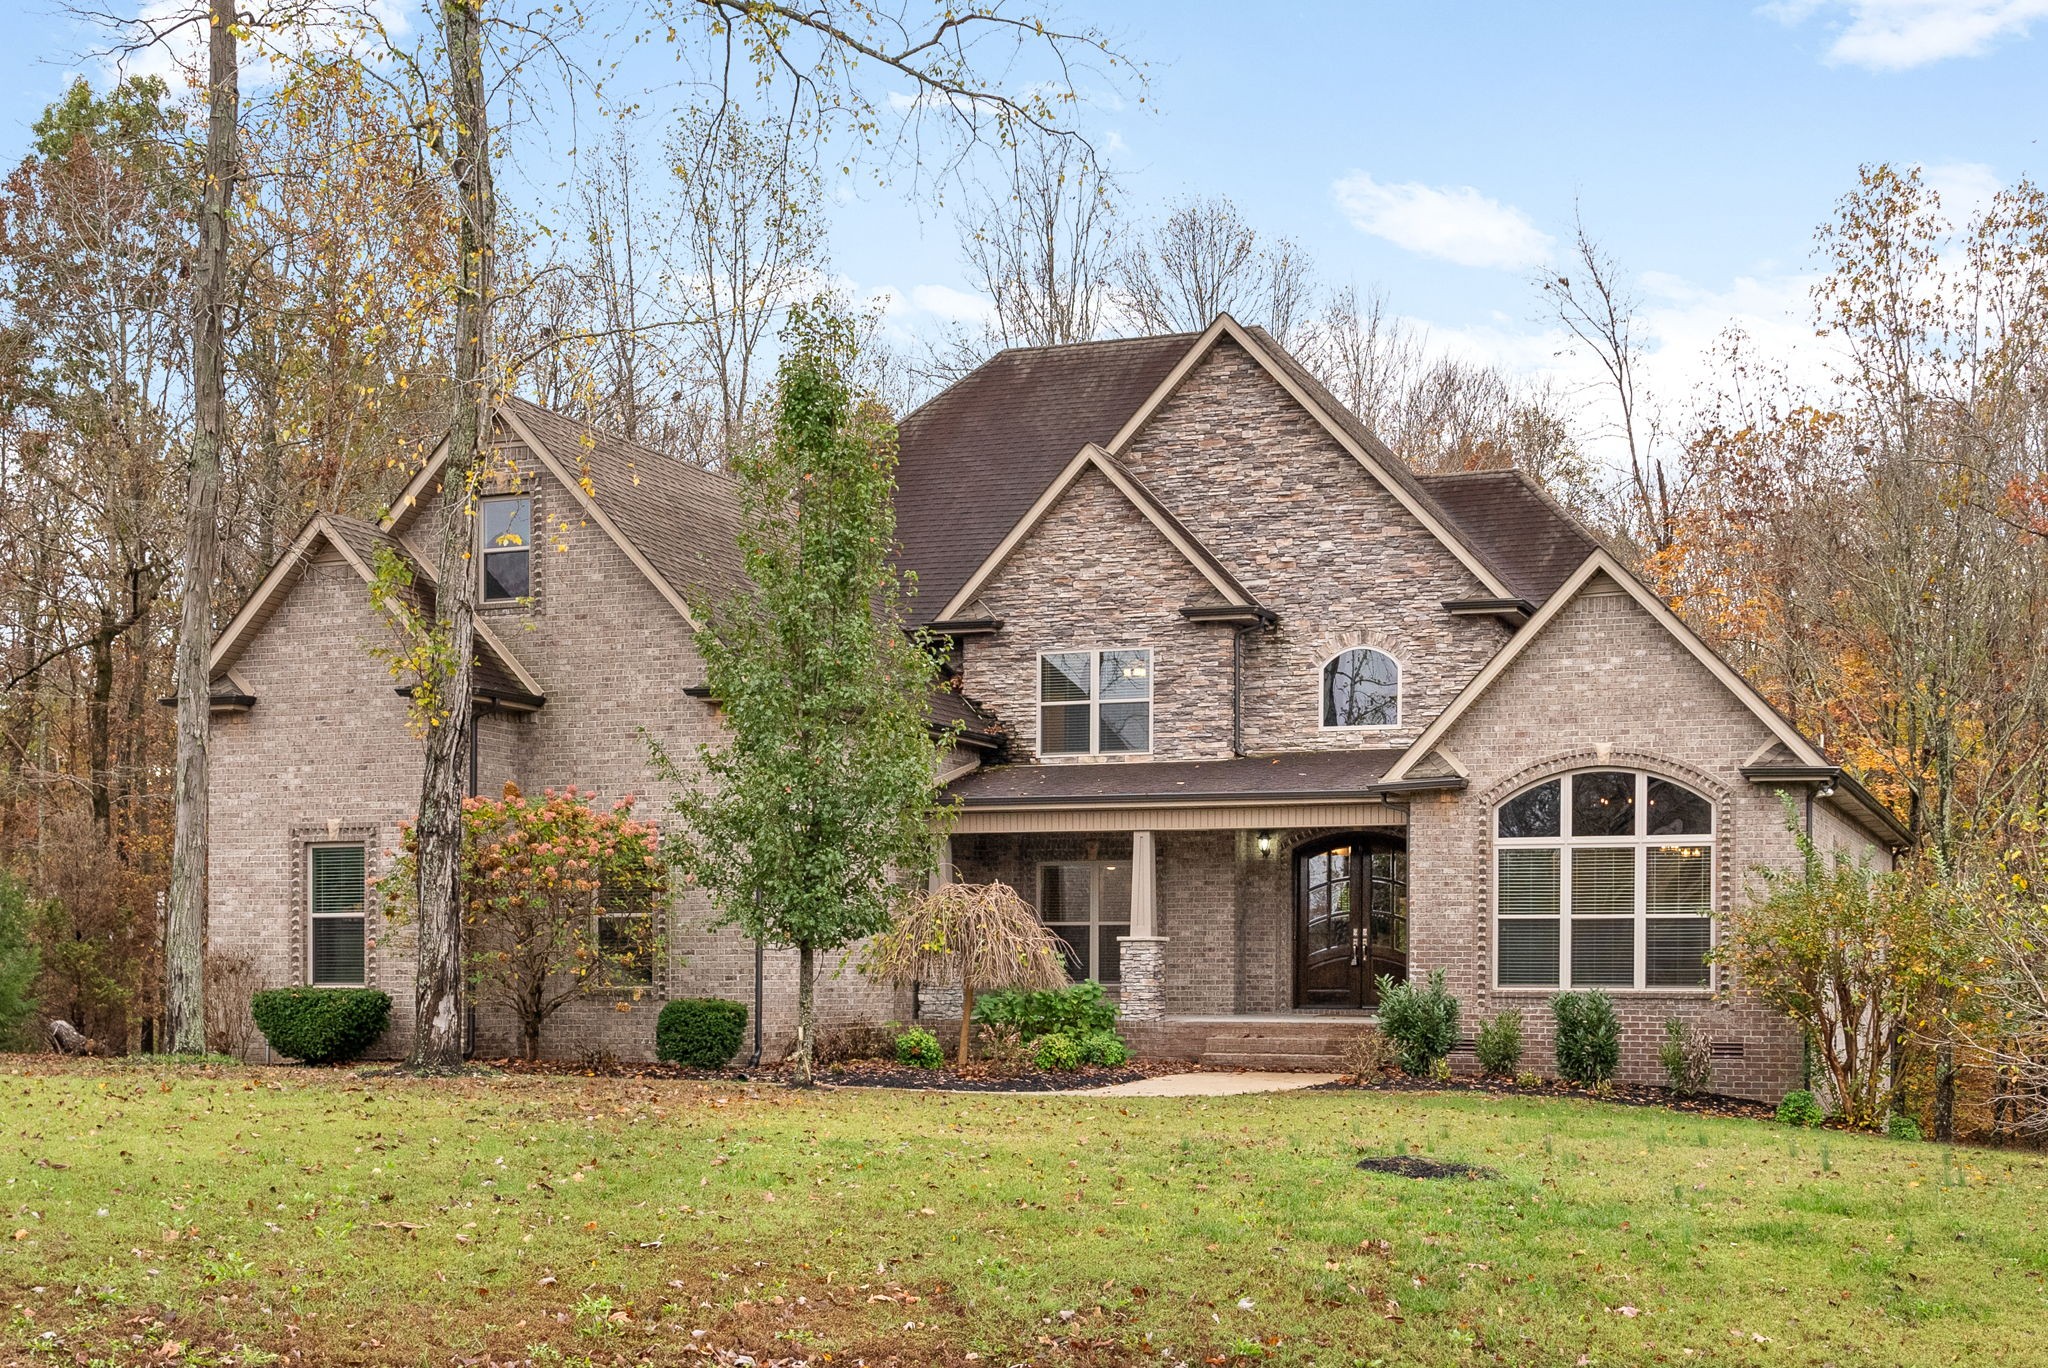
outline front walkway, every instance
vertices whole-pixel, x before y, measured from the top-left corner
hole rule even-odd
[[[1094,1096],[1178,1097],[1227,1096],[1306,1089],[1337,1081],[1341,1075],[1330,1073],[1283,1072],[1188,1072],[1140,1079],[1093,1089],[1076,1090],[1069,1095]]]

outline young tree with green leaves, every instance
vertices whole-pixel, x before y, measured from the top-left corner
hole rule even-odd
[[[927,704],[940,667],[934,652],[902,631],[902,587],[893,562],[895,429],[879,409],[855,395],[846,377],[855,358],[855,325],[824,300],[790,310],[772,431],[765,444],[734,459],[742,506],[741,552],[753,590],[700,612],[708,688],[723,709],[727,739],[701,748],[702,778],[684,777],[664,755],[656,760],[669,779],[689,786],[674,806],[688,833],[672,850],[682,870],[710,893],[720,925],[736,924],[752,937],[799,952],[795,1082],[810,1084],[817,957],[887,929],[897,909],[918,892],[934,861],[936,751]]]

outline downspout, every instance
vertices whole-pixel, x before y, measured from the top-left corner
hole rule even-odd
[[[747,1067],[751,1071],[759,1067],[763,1053],[763,992],[765,949],[764,941],[757,937],[756,946],[754,984],[754,1041],[752,1054]]]
[[[1245,633],[1253,628],[1247,626],[1240,626],[1233,629],[1233,671],[1231,700],[1232,716],[1232,752],[1235,757],[1245,756],[1243,732],[1243,707],[1244,645]]]

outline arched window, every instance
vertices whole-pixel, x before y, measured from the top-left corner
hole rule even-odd
[[[1399,725],[1399,666],[1388,653],[1369,648],[1354,648],[1340,653],[1324,665],[1322,675],[1322,724],[1325,728],[1388,727]]]
[[[1633,771],[1587,770],[1551,778],[1522,791],[1500,806],[1496,815],[1496,981],[1500,987],[1708,988],[1712,981],[1706,958],[1712,944],[1713,868],[1713,814],[1710,800],[1668,779]]]

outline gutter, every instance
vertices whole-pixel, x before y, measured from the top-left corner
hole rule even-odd
[[[1761,785],[1808,785],[1808,804],[1816,797],[1828,797],[1837,788],[1856,802],[1895,843],[1895,850],[1913,845],[1911,832],[1890,809],[1842,767],[1830,765],[1767,764],[1742,767],[1739,772],[1744,778]]]

